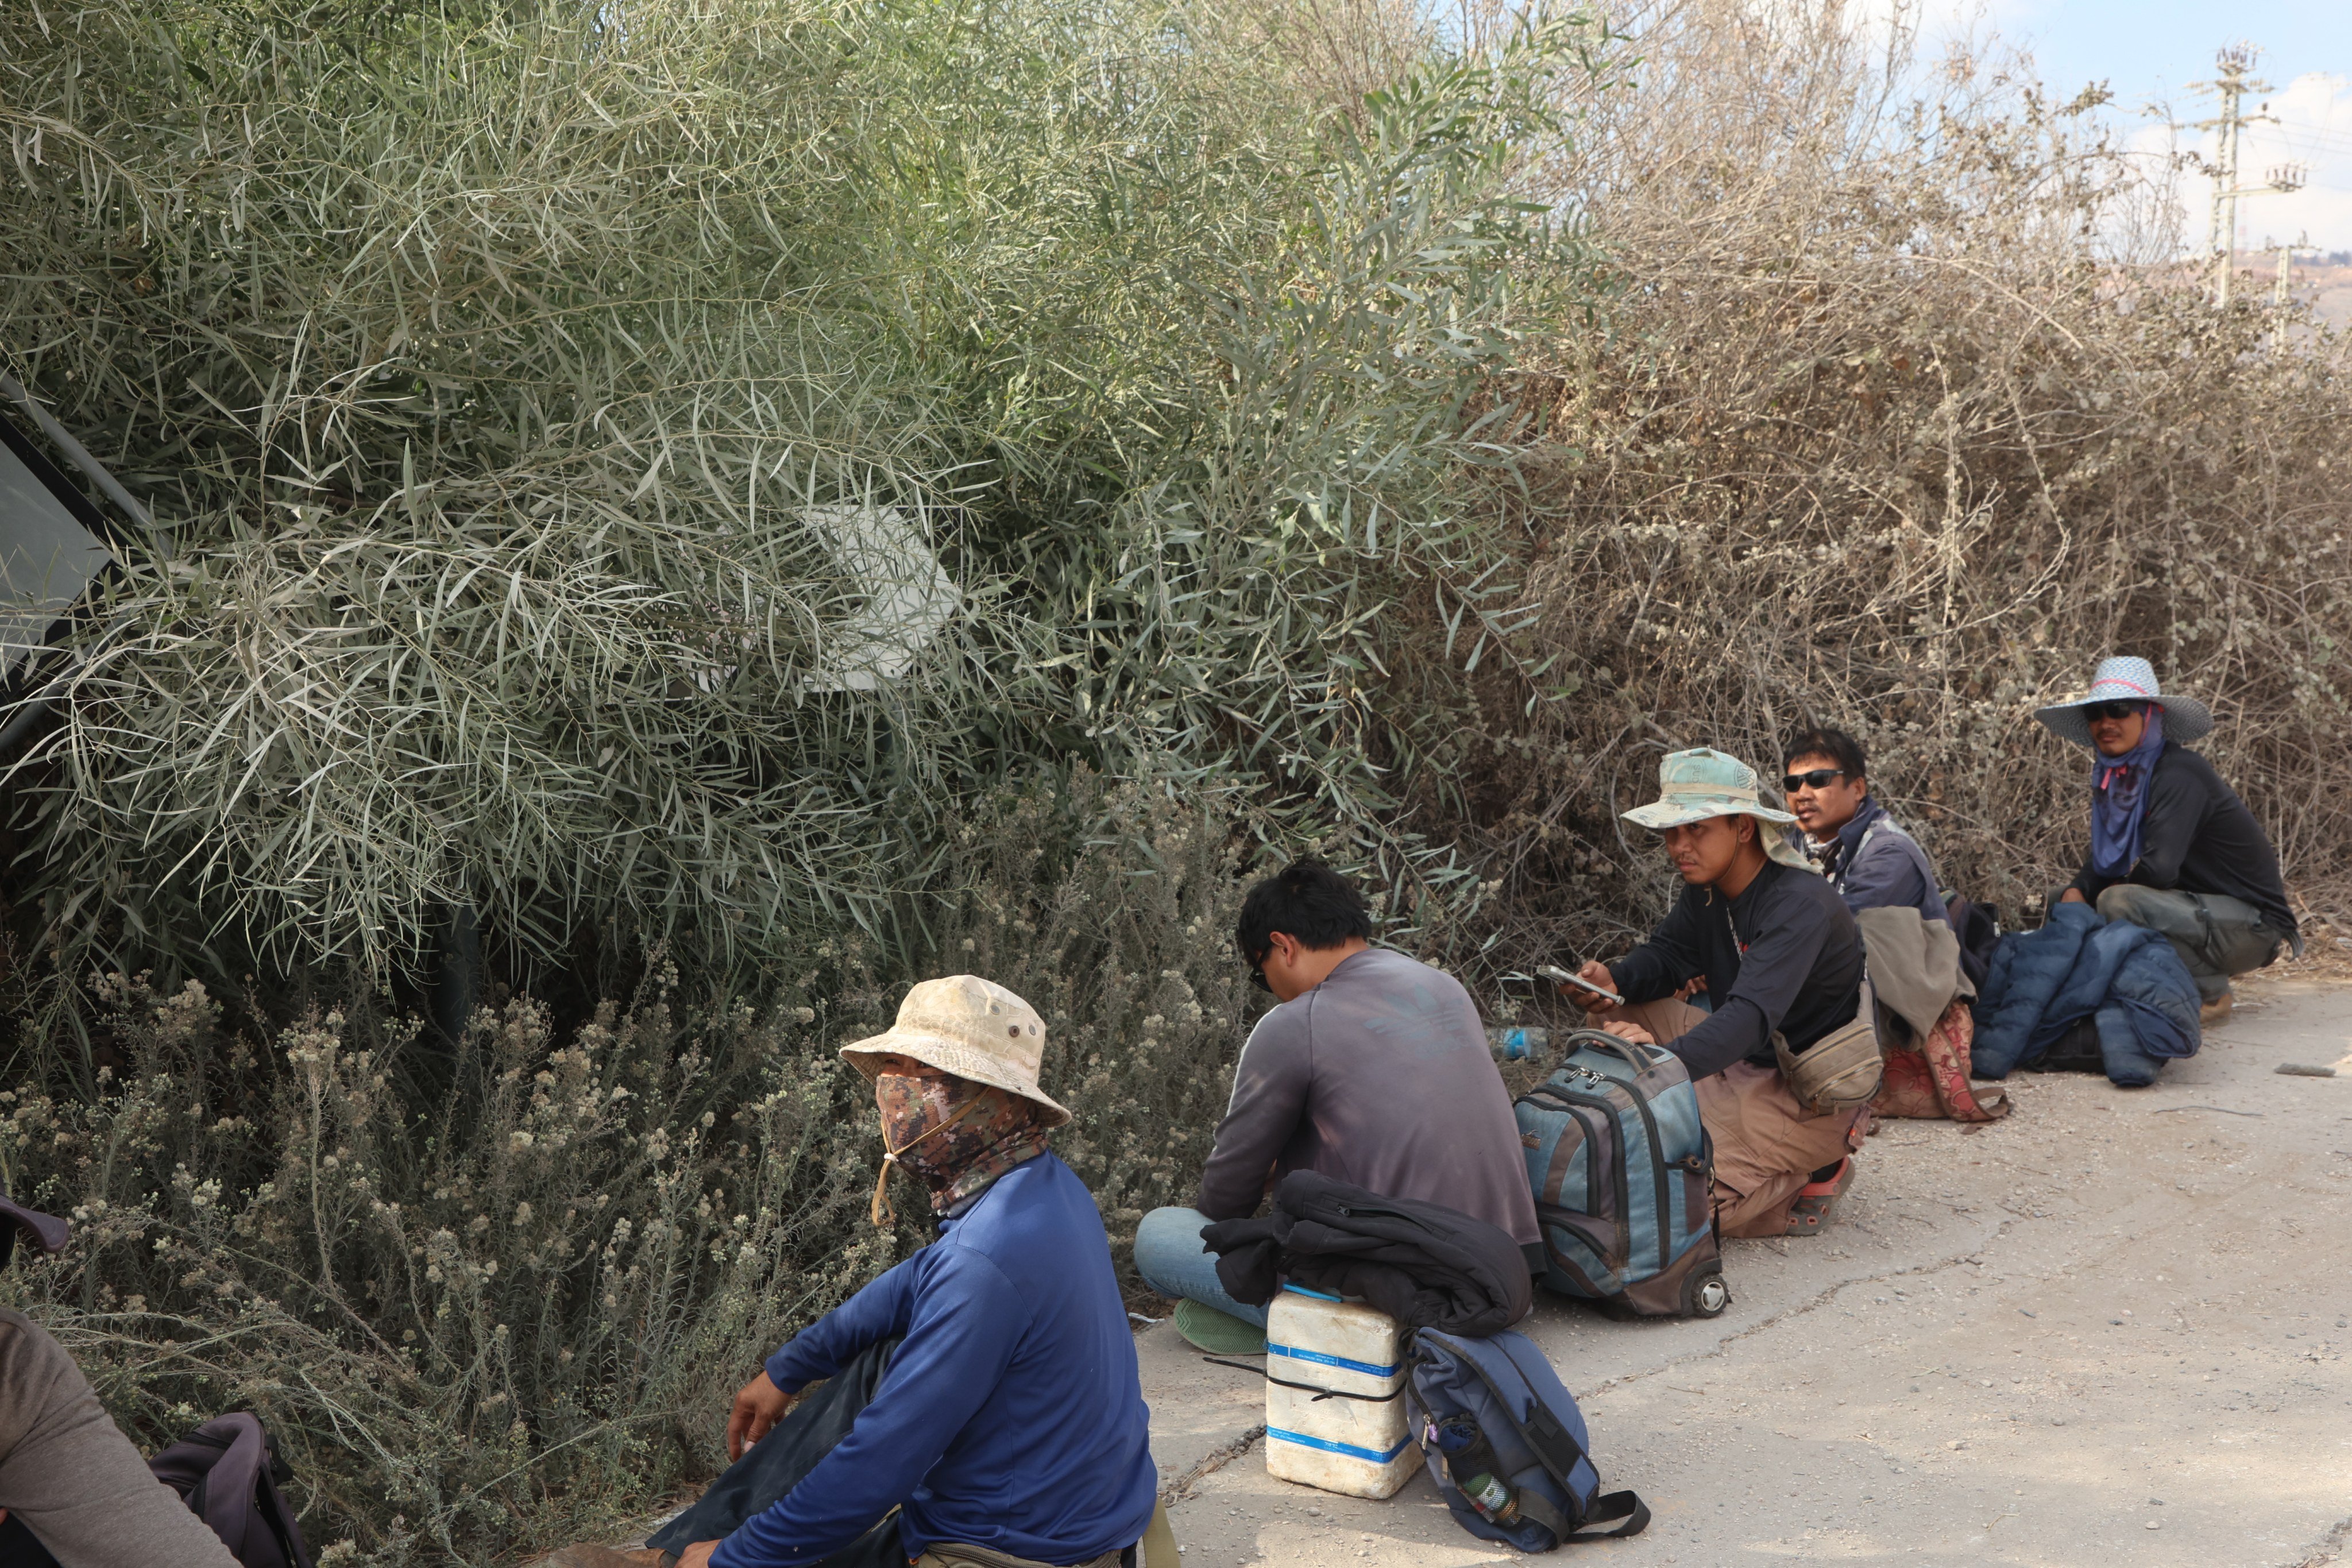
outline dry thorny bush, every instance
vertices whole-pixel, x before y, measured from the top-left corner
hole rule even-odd
[[[1640,90],[1594,100],[1580,140],[1529,176],[1584,203],[1622,277],[1604,336],[1558,339],[1532,374],[1551,377],[1554,418],[1504,514],[1524,530],[1541,677],[1488,682],[1485,732],[1464,740],[1459,816],[1496,884],[1500,952],[1520,958],[1622,942],[1663,897],[1651,850],[1614,814],[1651,790],[1662,751],[1712,742],[1776,773],[1781,736],[1807,721],[1848,727],[1869,747],[1875,789],[1922,834],[1948,883],[2017,912],[2071,871],[2084,842],[2084,757],[2032,721],[2031,708],[2082,686],[2099,656],[2143,653],[2168,685],[2211,702],[2219,723],[2205,749],[2272,831],[2304,909],[2341,909],[2340,846],[2352,839],[2352,763],[2340,742],[2352,713],[2342,658],[2352,614],[2342,431],[2352,425],[2340,343],[2248,306],[2223,316],[2169,264],[2179,236],[2140,226],[2161,205],[2076,102],[2057,103],[1963,56],[1928,74],[1830,7],[1759,9],[1709,0],[1672,8],[1643,35]]]
[[[300,1479],[297,1502],[340,1563],[479,1562],[599,1529],[658,1504],[717,1465],[724,1408],[747,1364],[928,1237],[921,1202],[900,1192],[897,1229],[877,1234],[864,1215],[879,1155],[870,1100],[834,1047],[886,1027],[897,1000],[865,938],[848,936],[815,945],[768,1009],[682,1006],[659,971],[638,996],[559,1037],[543,1008],[521,996],[483,1012],[456,1052],[367,1011],[313,1008],[270,1037],[232,1026],[197,982],[170,994],[114,975],[91,990],[115,1060],[90,1097],[21,1089],[0,1097],[0,1171],[14,1195],[71,1215],[77,1239],[61,1258],[13,1270],[7,1287],[66,1341],[118,1417],[150,1447],[220,1409],[253,1408],[278,1436]],[[1007,793],[972,844],[976,890],[942,928],[942,966],[986,973],[1029,997],[1050,1023],[1046,1079],[1076,1118],[1054,1144],[1095,1193],[1122,1249],[1145,1209],[1184,1198],[1225,1095],[1248,996],[1228,943],[1237,881],[1225,827],[1165,800],[1080,779],[1071,789]],[[60,1073],[20,1053],[16,1083],[58,1082]]]

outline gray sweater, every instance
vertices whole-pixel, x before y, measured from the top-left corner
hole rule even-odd
[[[44,1330],[17,1311],[0,1310],[0,1507],[26,1526],[64,1568],[237,1568],[219,1538],[150,1468],[105,1412],[66,1350]]]
[[[1457,980],[1401,953],[1375,947],[1349,956],[1316,989],[1271,1010],[1256,1025],[1237,1064],[1232,1098],[1202,1179],[1195,1207],[1212,1220],[1246,1217],[1255,1211],[1269,1178],[1307,1168],[1386,1196],[1433,1202],[1494,1224],[1524,1246],[1539,1240],[1525,1157],[1509,1097],[1491,1056],[1477,1009]]]

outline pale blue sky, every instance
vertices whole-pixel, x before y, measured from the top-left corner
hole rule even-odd
[[[2273,164],[2297,161],[2310,165],[2307,188],[2292,195],[2267,195],[2240,203],[2240,243],[2258,246],[2270,237],[2290,240],[2306,230],[2312,241],[2329,250],[2352,250],[2352,0],[2229,0],[2222,4],[2192,4],[2186,0],[1991,0],[1980,9],[1969,0],[1927,0],[1946,25],[1979,15],[2006,39],[2031,49],[2043,83],[2061,95],[2104,79],[2116,94],[2120,124],[2148,126],[2131,113],[2151,98],[2168,98],[2175,118],[2189,122],[2212,114],[2211,100],[2189,91],[2189,84],[2213,79],[2216,49],[2242,40],[2261,48],[2254,75],[2271,84],[2270,110],[2284,123],[2250,127],[2241,165],[2254,180]],[[2182,185],[2192,244],[2204,237],[2209,184],[2193,176]],[[2183,131],[2182,146],[2200,145],[2201,132]],[[2154,147],[2159,138],[2143,130],[2140,144]]]

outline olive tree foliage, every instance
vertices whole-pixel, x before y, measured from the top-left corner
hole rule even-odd
[[[349,963],[377,976],[412,963],[448,910],[471,907],[528,971],[667,949],[690,969],[741,975],[847,922],[914,948],[953,811],[1004,781],[1076,759],[1182,789],[1270,792],[1417,886],[1446,876],[1389,807],[1446,711],[1377,700],[1397,664],[1473,660],[1517,591],[1465,473],[1508,474],[1522,414],[1496,381],[1591,284],[1584,248],[1509,187],[1516,146],[1559,134],[1563,80],[1606,74],[1605,34],[1576,17],[1534,18],[1475,56],[1400,32],[1378,90],[1339,105],[1296,89],[1312,18],[1212,5],[652,0],[341,7],[211,0],[109,1],[0,15],[0,116],[14,154],[0,215],[0,353],[60,419],[152,502],[175,551],[132,561],[83,629],[60,688],[63,721],[14,773],[32,808],[47,930],[73,953],[212,973]]]

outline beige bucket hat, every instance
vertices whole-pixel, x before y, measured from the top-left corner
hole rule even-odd
[[[919,983],[904,997],[892,1029],[841,1047],[839,1055],[870,1081],[880,1074],[879,1056],[901,1055],[961,1078],[1007,1090],[1043,1107],[1054,1127],[1071,1121],[1071,1113],[1042,1090],[1037,1082],[1045,1035],[1042,1018],[1024,998],[1002,986],[975,975],[957,975]]]
[[[1660,800],[1621,812],[1622,818],[1656,831],[1718,816],[1746,815],[1758,821],[1760,845],[1770,858],[1801,869],[1814,868],[1781,835],[1766,830],[1762,824],[1794,825],[1794,816],[1764,804],[1759,776],[1744,762],[1711,748],[1702,747],[1667,754],[1660,763]]]

